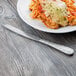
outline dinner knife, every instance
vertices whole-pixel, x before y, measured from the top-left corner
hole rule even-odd
[[[15,27],[14,27],[11,25],[5,24],[7,25],[4,25],[2,26],[9,30],[15,33],[28,39],[29,39],[42,43],[52,47],[58,50],[63,53],[67,54],[68,55],[73,55],[74,54],[74,50],[72,48],[59,44],[48,41],[40,38],[28,33],[26,33],[19,29]]]

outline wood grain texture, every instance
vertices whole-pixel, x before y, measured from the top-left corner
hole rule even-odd
[[[16,8],[17,0],[0,0],[0,76],[76,76],[76,32],[74,32],[66,34],[51,34],[42,32],[34,29],[30,27],[20,19],[16,10]],[[47,46],[33,41],[19,36],[7,30],[2,27],[3,24],[11,24],[11,25],[16,27],[24,31],[25,32],[35,35],[41,38],[46,39],[50,41],[65,45],[70,47],[74,49],[75,51],[75,52],[74,56],[67,56],[50,47]]]

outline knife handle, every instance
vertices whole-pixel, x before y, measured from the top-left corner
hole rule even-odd
[[[50,42],[46,40],[41,39],[41,40],[38,41],[44,44],[48,45],[60,51],[61,52],[62,52],[68,55],[73,55],[74,54],[74,50],[72,48],[62,45],[51,42]]]

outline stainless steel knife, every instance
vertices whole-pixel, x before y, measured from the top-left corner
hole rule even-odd
[[[17,28],[12,26],[13,25],[10,25],[6,24],[8,25],[4,25],[2,26],[9,30],[19,35],[32,40],[45,44],[54,48],[60,51],[61,52],[66,53],[64,54],[70,55],[74,54],[74,50],[72,48],[62,45],[48,41],[35,36],[24,32],[21,30]]]

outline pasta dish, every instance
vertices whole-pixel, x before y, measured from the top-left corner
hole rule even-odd
[[[31,12],[30,16],[34,19],[36,19],[40,20],[44,23],[46,27],[53,29],[59,29],[57,28],[68,26],[72,26],[76,25],[76,4],[75,0],[31,0],[31,2],[29,8]]]

